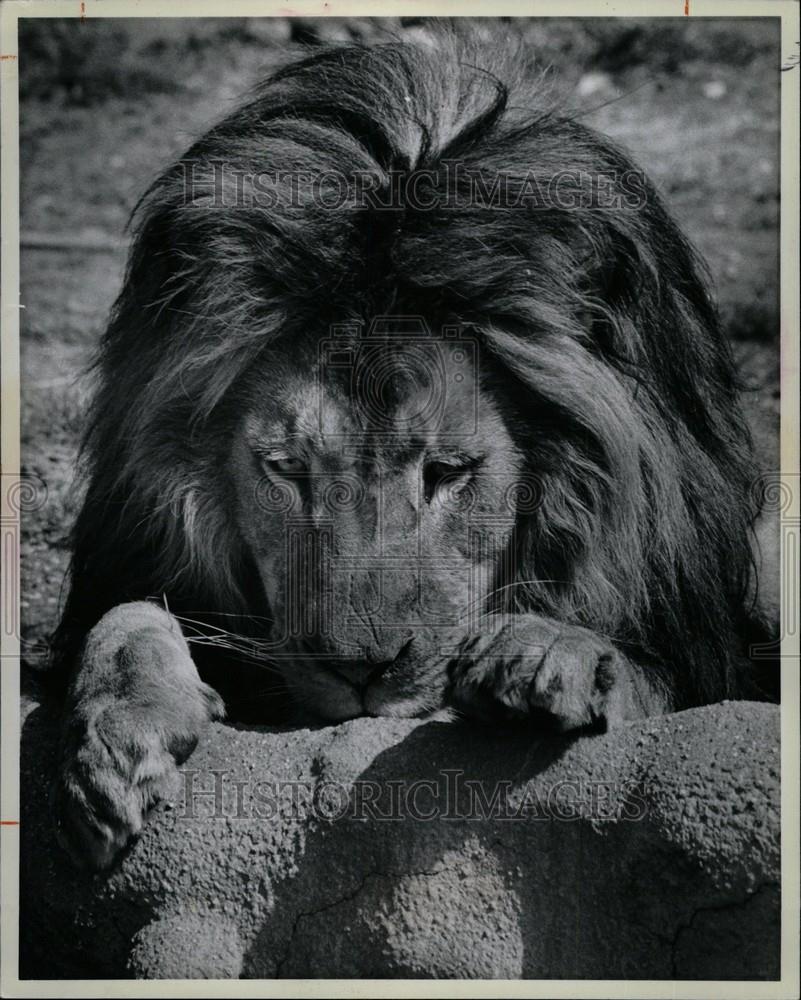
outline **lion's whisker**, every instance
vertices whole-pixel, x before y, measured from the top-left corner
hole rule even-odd
[[[247,612],[229,612],[209,610],[191,610],[186,614],[201,615],[214,615],[227,618],[242,618],[248,621],[262,621],[270,623],[274,623],[275,619],[271,617],[263,616]],[[177,619],[180,615],[174,614]]]
[[[477,605],[489,603],[495,597],[504,591],[514,588],[528,585],[547,584],[563,584],[568,582],[565,580],[541,578],[543,579],[531,579],[515,581],[496,588],[485,596],[476,599],[465,606],[463,612],[464,615],[469,615]],[[485,614],[498,613],[490,611]]]

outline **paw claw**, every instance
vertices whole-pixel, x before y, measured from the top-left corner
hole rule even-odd
[[[206,684],[202,684],[201,691],[206,703],[209,719],[212,721],[218,721],[223,720],[226,716],[226,707],[224,701],[215,689]]]
[[[96,733],[85,734],[76,751],[72,751],[65,759],[55,787],[53,804],[58,842],[78,866],[92,870],[103,870],[112,866],[127,846],[141,831],[147,811],[157,802],[171,797],[177,787],[178,774],[174,759],[153,739],[141,738],[125,755],[123,746],[115,745],[113,755]]]
[[[534,619],[525,621],[522,627],[501,631],[494,642],[490,641],[477,659],[469,659],[457,668],[454,686],[454,699],[469,708],[483,704],[482,714],[487,716],[486,703],[489,699],[508,717],[547,717],[551,726],[562,732],[587,728],[604,728],[615,714],[613,694],[616,690],[622,657],[608,640],[582,628],[556,625],[551,622]]]
[[[104,870],[110,867],[141,827],[141,822],[131,822],[131,816],[102,819],[90,804],[83,789],[75,783],[74,778],[63,776],[56,791],[54,807],[56,818],[56,839],[77,867],[94,871]]]

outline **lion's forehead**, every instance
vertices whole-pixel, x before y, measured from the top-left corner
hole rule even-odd
[[[282,446],[293,452],[303,450],[351,464],[367,459],[390,467],[404,464],[423,451],[443,445],[466,447],[473,441],[478,448],[481,438],[495,435],[497,418],[493,400],[482,390],[472,364],[463,361],[455,372],[452,365],[405,367],[406,357],[401,349],[379,357],[367,372],[324,365],[282,365],[275,374],[266,373],[256,393],[251,395],[244,431],[254,448]]]

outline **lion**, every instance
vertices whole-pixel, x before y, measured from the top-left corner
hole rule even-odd
[[[768,634],[754,600],[754,464],[734,366],[699,260],[642,172],[612,142],[553,105],[512,44],[478,45],[466,31],[442,29],[429,40],[325,48],[281,69],[156,180],[138,205],[126,278],[100,347],[97,387],[84,446],[88,485],[74,533],[69,595],[54,644],[68,689],[54,807],[61,841],[78,862],[96,869],[111,865],[141,828],[148,809],[173,789],[177,769],[214,718],[272,720],[300,713],[335,723],[361,715],[405,717],[443,713],[494,724],[514,720],[539,732],[580,733],[728,698],[776,696],[748,656],[749,644]]]

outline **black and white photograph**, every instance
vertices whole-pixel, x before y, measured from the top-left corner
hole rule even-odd
[[[798,991],[798,77],[798,5],[789,2],[662,6],[598,5],[592,17],[547,5],[466,15],[432,6],[249,5],[58,3],[3,4],[3,475],[2,480],[3,996],[137,996],[137,980],[185,981],[175,995],[209,996],[200,980],[294,981],[291,995],[369,995],[411,996],[435,979],[450,997],[487,980],[488,995],[793,997]]]

